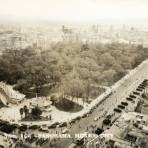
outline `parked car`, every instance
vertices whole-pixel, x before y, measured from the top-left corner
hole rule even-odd
[[[28,127],[27,125],[23,125],[19,127],[19,130],[21,131],[25,131],[29,128]]]
[[[86,131],[83,135],[85,136],[81,136],[83,137],[77,139],[75,143],[76,143],[77,147],[80,146],[82,146],[84,143],[86,137],[88,133]]]
[[[76,119],[73,119],[69,122],[71,123],[75,123],[76,121]]]
[[[34,130],[39,128],[39,126],[37,125],[33,125],[29,127],[29,129],[33,129]]]
[[[49,133],[49,130],[46,128],[41,127],[40,126],[39,131],[47,133]]]
[[[111,124],[111,120],[107,118],[106,117],[103,121],[103,124],[107,125]]]
[[[12,133],[12,132],[18,127],[13,124],[12,125],[8,123],[6,124],[4,124],[4,125],[0,127],[0,131],[1,131],[8,134]]]
[[[145,89],[145,87],[139,86],[137,87],[140,89]]]
[[[148,84],[142,83],[138,86],[146,87],[147,85]]]
[[[129,95],[130,98],[136,98],[136,96],[134,95]]]
[[[80,120],[82,118],[79,116],[74,119],[76,120]]]
[[[117,108],[114,108],[114,111],[120,113],[123,111]]]
[[[87,114],[83,114],[85,115],[82,115],[82,119],[83,118],[87,117]]]
[[[118,105],[118,108],[123,109],[125,109],[125,106],[121,105]]]
[[[67,122],[62,122],[64,123],[59,124],[59,127],[62,127],[67,126]]]
[[[104,132],[104,130],[100,128],[98,128],[95,130],[95,134],[99,135]]]
[[[148,82],[148,79],[144,79],[143,82]]]
[[[51,126],[47,127],[50,129],[51,128],[57,128],[55,127],[61,123],[58,122],[53,123]]]
[[[122,105],[127,106],[128,106],[128,103],[126,102],[121,102]]]
[[[137,87],[136,91],[142,92],[142,89],[138,88]]]
[[[131,101],[133,101],[133,99],[129,97],[127,97],[126,100]]]
[[[133,91],[133,94],[138,95],[140,95],[140,93],[136,91]]]
[[[106,115],[107,120],[108,119],[111,119],[112,115],[113,114],[110,114]]]

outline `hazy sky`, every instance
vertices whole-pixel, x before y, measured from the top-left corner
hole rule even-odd
[[[118,19],[122,20],[127,19],[144,18],[148,18],[148,0],[0,0],[0,17],[5,16],[13,18],[13,17],[22,18],[31,18],[40,19],[59,20],[88,21],[102,19]]]

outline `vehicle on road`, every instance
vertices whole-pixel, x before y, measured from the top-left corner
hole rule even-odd
[[[121,105],[128,106],[128,103],[126,102],[121,102]]]
[[[136,91],[142,92],[142,89],[138,88],[137,87]]]
[[[48,127],[49,129],[52,128],[57,128],[55,127],[61,123],[58,122],[56,122],[54,123]]]
[[[76,120],[80,120],[82,118],[79,116],[74,119]]]
[[[117,108],[114,108],[114,111],[120,113],[123,111]]]
[[[84,145],[85,141],[86,138],[88,133],[87,132],[83,133],[83,136],[82,136],[76,140],[75,145],[76,143],[77,147],[82,146]]]
[[[85,115],[82,115],[82,119],[83,118],[87,117],[87,114],[83,114]]]
[[[125,106],[121,105],[118,105],[118,108],[121,109],[125,109]]]
[[[23,132],[27,130],[28,128],[28,126],[27,125],[23,125],[19,127],[19,130]]]
[[[41,127],[40,126],[39,131],[47,133],[49,133],[49,131],[46,127],[44,128],[45,127]]]
[[[129,97],[127,97],[126,100],[129,101],[133,101],[133,99]]]
[[[140,93],[136,91],[133,91],[133,94],[138,95],[140,95]]]
[[[71,123],[75,123],[76,121],[76,119],[73,119],[69,122]]]
[[[136,98],[136,96],[134,95],[129,95],[130,98]]]
[[[107,125],[111,124],[111,120],[107,118],[106,117],[103,121],[104,126],[105,125]]]
[[[33,125],[28,128],[34,130],[39,128],[39,126],[37,125]]]
[[[138,86],[138,89],[142,89],[142,90],[146,88],[142,86]]]
[[[95,134],[99,135],[104,132],[104,130],[100,128],[98,128],[95,130]]]

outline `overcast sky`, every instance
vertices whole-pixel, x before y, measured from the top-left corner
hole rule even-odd
[[[44,19],[53,20],[84,21],[88,21],[102,19],[118,19],[122,20],[127,19],[144,18],[148,18],[148,0],[0,0],[0,17],[5,16],[13,18],[13,17],[22,18],[27,18]]]

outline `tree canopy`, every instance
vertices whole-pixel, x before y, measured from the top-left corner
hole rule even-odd
[[[51,88],[51,92],[56,92],[60,91],[64,94],[68,94],[72,96],[77,97],[85,96],[88,92],[91,84],[106,85],[110,86],[111,85],[122,77],[129,70],[135,67],[141,62],[148,57],[148,53],[147,50],[141,47],[127,44],[111,43],[113,44],[89,43],[85,44],[78,42],[74,43],[61,42],[57,43],[52,43],[50,47],[46,50],[36,50],[35,47],[30,47],[23,49],[18,50],[14,50],[10,49],[4,50],[0,56],[0,81],[3,81],[16,86],[14,87],[24,93],[26,93],[31,87],[35,88],[38,93],[40,88],[46,84],[54,84]]]

